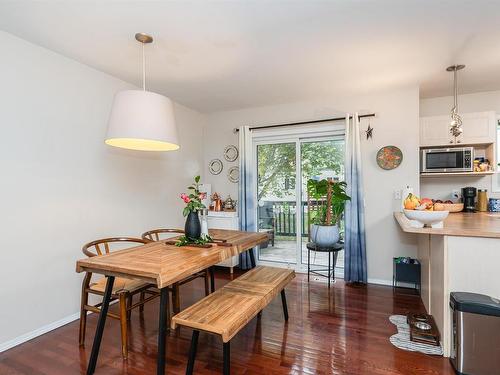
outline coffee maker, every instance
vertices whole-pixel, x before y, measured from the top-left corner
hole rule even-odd
[[[476,188],[472,187],[465,187],[463,188],[462,189],[462,197],[464,205],[464,207],[463,211],[466,212],[474,212],[476,211],[475,206],[475,198],[477,194],[477,192]]]

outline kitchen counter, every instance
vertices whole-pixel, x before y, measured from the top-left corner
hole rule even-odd
[[[500,238],[500,213],[485,212],[467,213],[463,212],[457,213],[450,213],[444,222],[443,228],[415,228],[410,226],[409,221],[402,212],[394,212],[394,216],[404,232],[435,235],[443,235],[456,236],[475,237]]]
[[[403,232],[417,234],[418,250],[417,258],[421,265],[421,298],[428,313],[433,315],[441,335],[441,342],[445,356],[449,356],[451,352],[452,333],[451,324],[451,312],[449,304],[450,292],[467,292],[478,293],[500,298],[500,283],[498,283],[498,266],[500,262],[500,213],[483,212],[479,213],[450,213],[444,222],[443,228],[417,228],[411,227],[409,221],[402,212],[395,212],[394,216]]]

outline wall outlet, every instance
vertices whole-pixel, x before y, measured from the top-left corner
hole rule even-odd
[[[452,191],[451,195],[453,199],[457,199],[461,198],[461,191],[457,189],[456,189],[452,190]]]
[[[395,190],[394,193],[394,199],[397,200],[401,200],[402,198],[402,191],[400,190]]]

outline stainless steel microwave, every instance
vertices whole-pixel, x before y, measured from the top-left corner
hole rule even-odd
[[[425,149],[421,150],[421,172],[427,173],[438,172],[473,172],[474,151],[474,147],[457,147],[453,148],[447,148]]]

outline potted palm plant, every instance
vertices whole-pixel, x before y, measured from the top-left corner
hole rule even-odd
[[[324,247],[332,246],[339,241],[340,236],[339,231],[339,226],[345,207],[345,202],[351,199],[346,193],[345,189],[347,185],[345,182],[335,182],[330,179],[317,180],[309,179],[307,185],[308,197],[315,200],[316,210],[309,213],[309,219],[312,223],[311,228],[311,240],[319,246]]]

